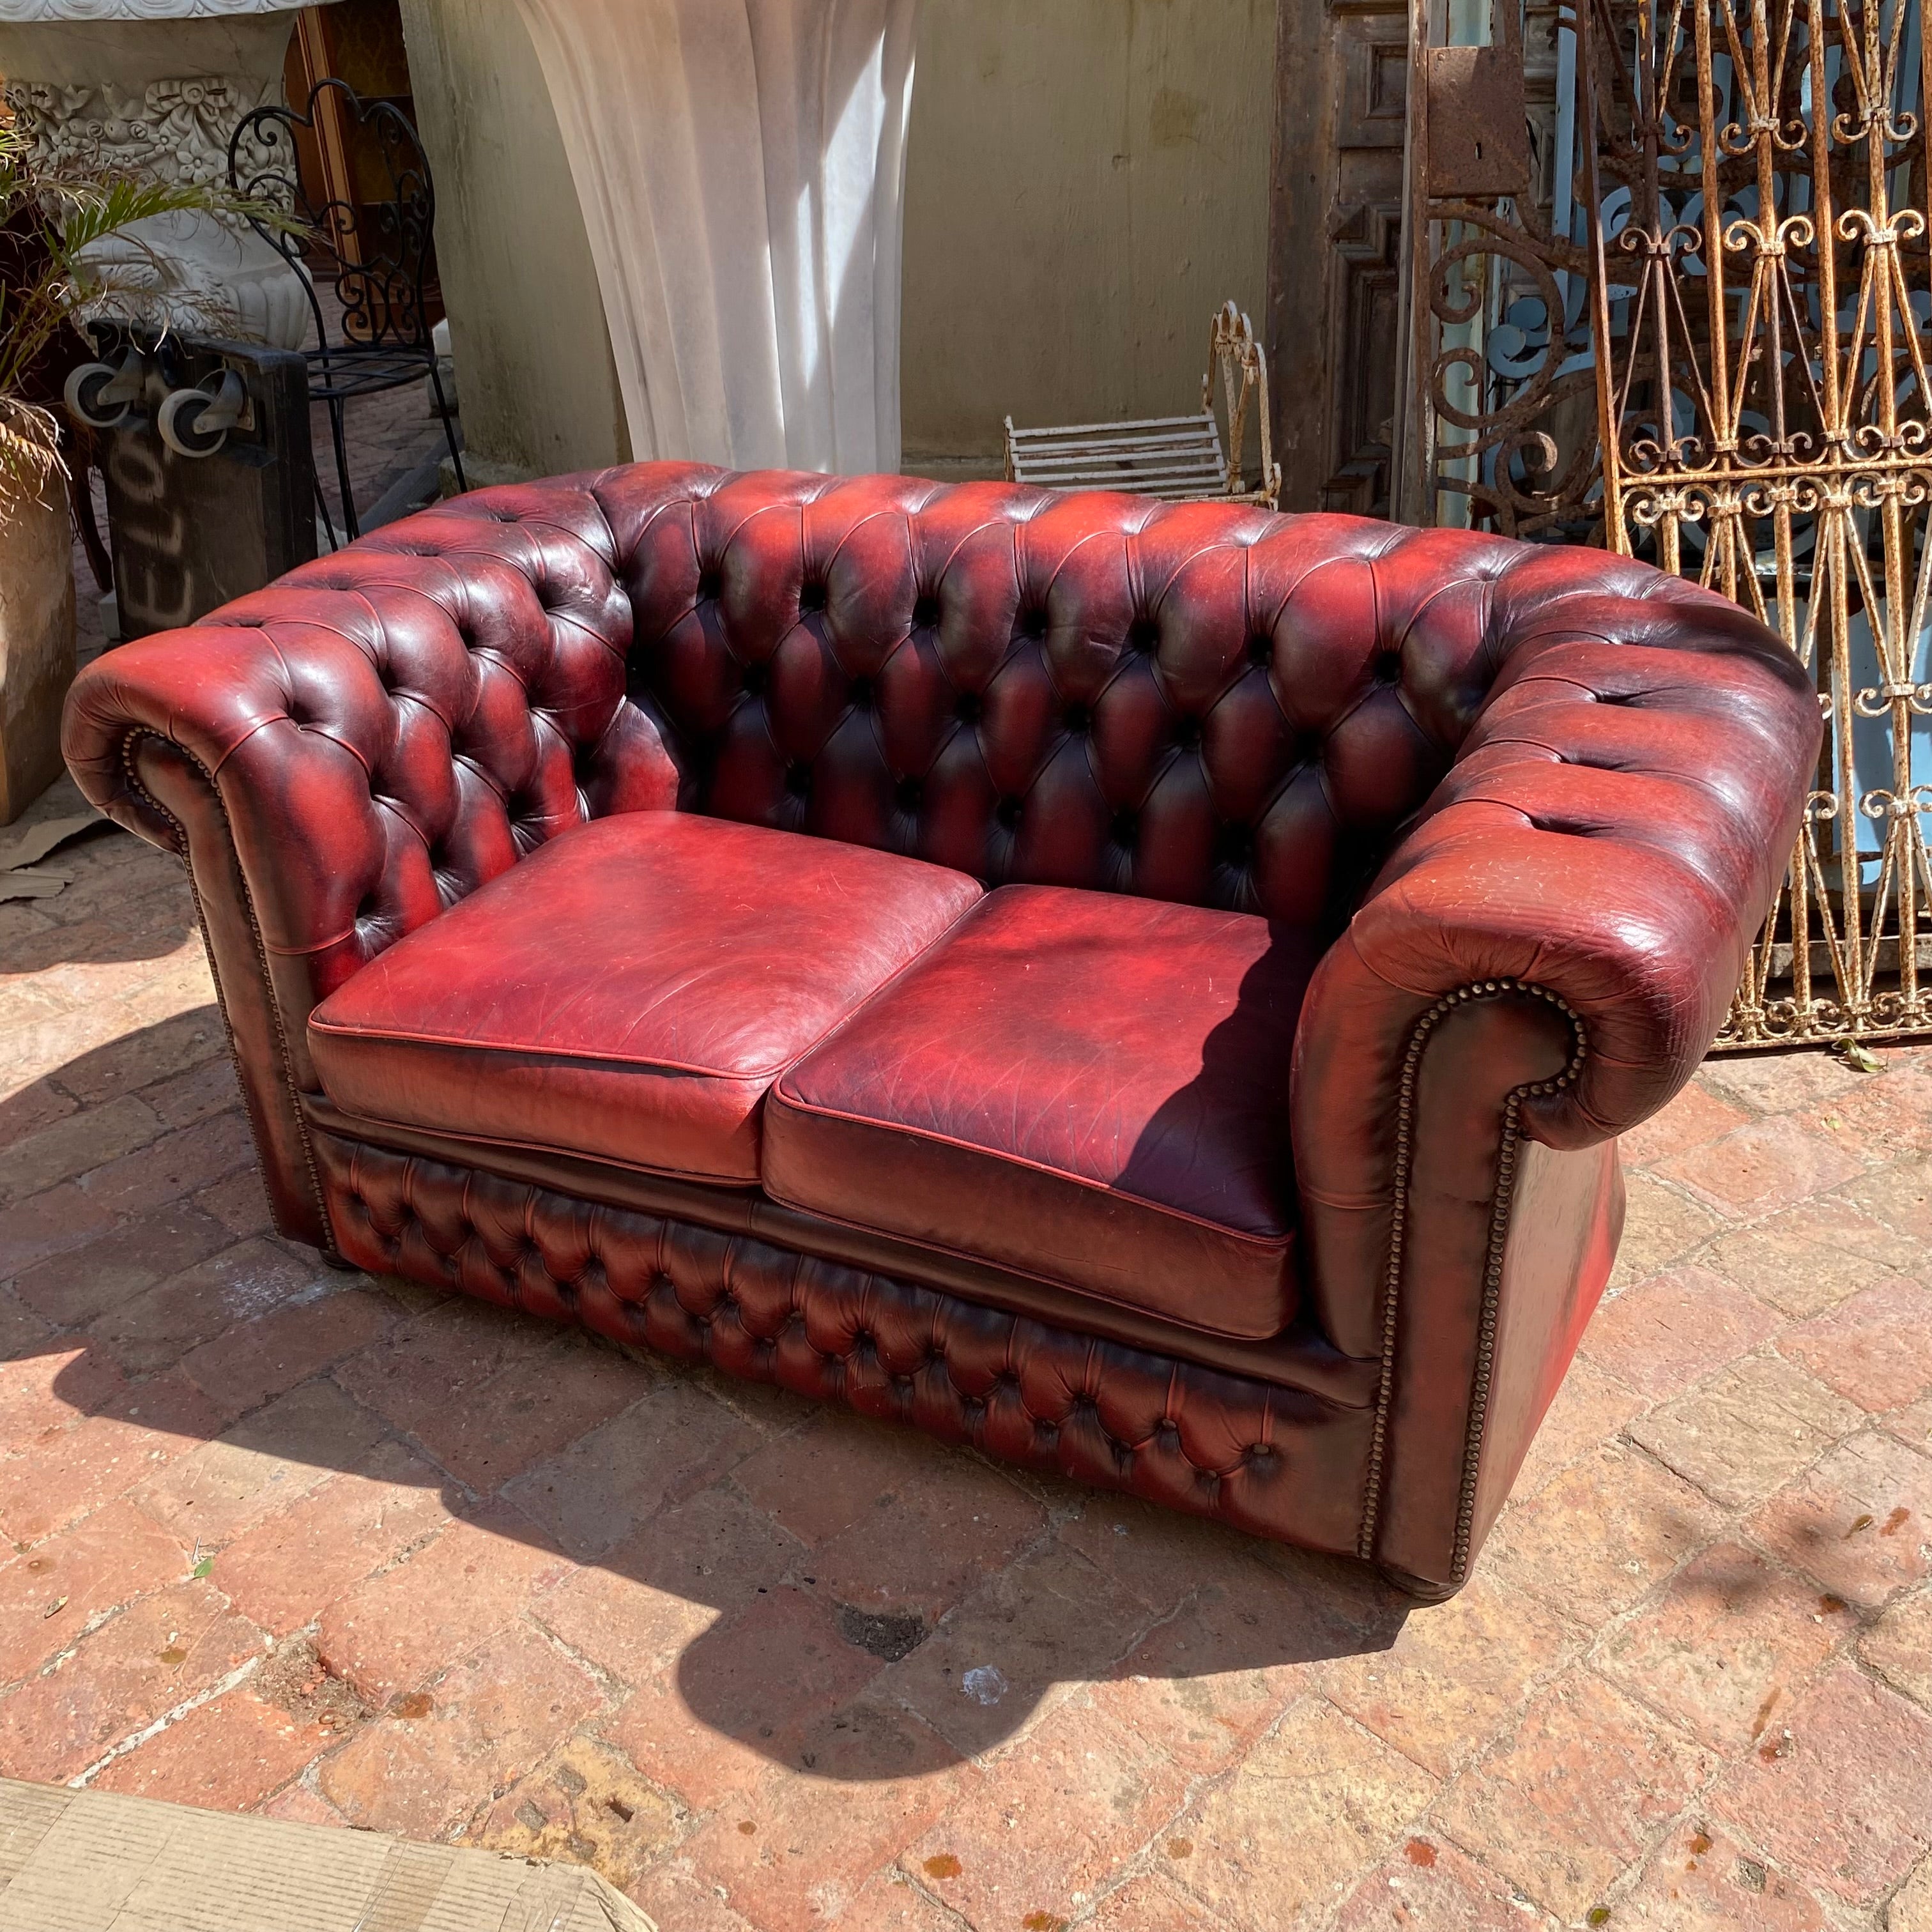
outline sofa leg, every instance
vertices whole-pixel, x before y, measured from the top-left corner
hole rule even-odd
[[[1382,1562],[1376,1565],[1378,1573],[1394,1588],[1420,1603],[1431,1605],[1444,1602],[1458,1593],[1462,1585],[1436,1582],[1422,1578],[1395,1564]]]

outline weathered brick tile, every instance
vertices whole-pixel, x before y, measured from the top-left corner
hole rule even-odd
[[[1727,1509],[1742,1508],[1761,1501],[1863,1422],[1862,1412],[1781,1356],[1766,1351],[1732,1364],[1700,1387],[1630,1421],[1630,1437]]]
[[[469,1411],[481,1387],[511,1365],[542,1356],[560,1339],[556,1328],[518,1312],[458,1294],[392,1329],[385,1340],[341,1365],[334,1378],[361,1401],[403,1429],[423,1436]]]
[[[1220,1932],[1216,1922],[1206,1909],[1182,1892],[1163,1870],[1157,1870],[1136,1876],[1106,1895],[1086,1924],[1091,1932]],[[1192,1855],[1191,1840],[1170,1838],[1161,1849],[1162,1855],[1173,1858],[1176,1846],[1186,1846],[1180,1857]],[[952,1932],[950,1925],[936,1928],[934,1932]],[[889,1926],[896,1922],[887,1919],[881,1924]]]
[[[680,1833],[676,1808],[644,1780],[619,1753],[580,1732],[503,1792],[470,1837],[471,1843],[520,1857],[553,1859],[590,1866],[621,1891],[637,1885],[652,1864],[674,1845]]]
[[[64,1339],[56,1348],[34,1352],[0,1366],[0,1442],[19,1451],[46,1430],[64,1426],[76,1414],[98,1410],[125,1392],[130,1385],[116,1364],[98,1352]]]
[[[1712,1208],[1689,1197],[1682,1189],[1658,1180],[1641,1169],[1626,1177],[1627,1211],[1625,1223],[1610,1284],[1613,1290],[1646,1279],[1690,1254],[1727,1225]]]
[[[166,1130],[154,1109],[139,1098],[124,1094],[62,1120],[10,1148],[0,1176],[0,1202],[11,1203],[83,1174],[158,1138]]]
[[[1145,1605],[1076,1552],[1051,1545],[1018,1560],[962,1603],[941,1628],[881,1678],[877,1694],[906,1703],[964,1756],[991,1750],[1024,1730],[1067,1685],[1106,1677],[1155,1620]]]
[[[924,1475],[943,1468],[950,1471],[962,1457],[930,1438],[909,1438],[903,1430],[836,1409],[815,1414],[802,1428],[747,1459],[734,1473],[734,1485],[794,1536],[815,1547],[853,1526],[868,1520]]]
[[[1188,1840],[1192,1850],[1184,1860],[1171,1860],[1168,1871],[1232,1932],[1283,1932],[1324,1922],[1366,1871],[1414,1829],[1436,1792],[1436,1780],[1323,1700],[1311,1697],[1292,1708],[1274,1732],[1195,1804],[1166,1835]]]
[[[1864,1636],[1858,1648],[1866,1663],[1882,1674],[1894,1687],[1932,1712],[1932,1586],[1922,1586],[1892,1605]]]
[[[368,1725],[322,1765],[318,1777],[322,1792],[351,1823],[422,1839],[437,1839],[464,1822],[554,1749],[568,1733],[600,1708],[602,1695],[591,1676],[527,1625],[512,1624],[387,1714]]]
[[[682,1849],[700,1880],[722,1889],[722,1901],[762,1932],[811,1932],[838,1918],[878,1869],[889,1864],[980,1777],[970,1766],[946,1763],[944,1747],[907,1713],[874,1709],[847,1744],[838,1785],[782,1767],[770,1767],[752,1790],[726,1802]]]
[[[1323,1670],[1322,1685],[1330,1700],[1378,1736],[1438,1777],[1448,1777],[1512,1721],[1539,1683],[1570,1661],[1581,1648],[1583,1633],[1536,1599],[1488,1575],[1481,1574],[1446,1604],[1414,1610],[1389,1648],[1340,1658]]]
[[[837,1919],[837,1932],[957,1932],[961,1921],[895,1868],[873,1874],[862,1886]],[[1166,1912],[1146,1887],[1141,1886],[1135,1900],[1134,1932],[1192,1932],[1192,1920]],[[1099,1932],[1107,1932],[1120,1924],[1103,1909],[1088,1924]]]
[[[1932,1574],[1932,1461],[1888,1435],[1870,1430],[1845,1441],[1826,1454],[1814,1468],[1774,1496],[1750,1521],[1750,1532],[1762,1544],[1814,1577],[1826,1588],[1868,1607],[1879,1607],[1893,1592]]]
[[[116,1217],[84,1195],[77,1184],[69,1181],[0,1210],[0,1277],[13,1276],[46,1259],[81,1246],[110,1230]]]
[[[1887,1932],[1932,1932],[1932,1856],[1928,1856],[1891,1901],[1886,1920]]]
[[[92,1106],[116,1094],[141,1091],[226,1056],[226,1046],[218,1010],[207,1003],[153,1024],[135,1029],[90,1053],[84,1060],[59,1070],[59,1084],[83,1106]]]
[[[1921,1054],[1895,1061],[1881,1076],[1865,1078],[1858,1087],[1807,1110],[1810,1118],[1822,1124],[1836,1123],[1835,1130],[1871,1154],[1883,1159],[1932,1152],[1932,1070]]]
[[[1346,1901],[1334,1922],[1334,1932],[1558,1932],[1558,1923],[1506,1880],[1424,1826],[1411,1835],[1399,1850],[1364,1879]]]
[[[1800,1106],[1821,1106],[1851,1095],[1872,1076],[1862,1074],[1836,1057],[1816,1052],[1746,1055],[1723,1054],[1707,1060],[1697,1076],[1700,1085],[1758,1112],[1780,1112]]]
[[[1586,1457],[1551,1480],[1534,1496],[1507,1508],[1481,1558],[1491,1576],[1542,1598],[1563,1614],[1594,1623],[1633,1604],[1654,1582],[1715,1534],[1721,1518],[1702,1493],[1636,1453],[1612,1445]]]
[[[1903,1409],[1892,1412],[1880,1418],[1882,1426],[1894,1436],[1915,1448],[1932,1454],[1932,1396],[1929,1396]]]
[[[262,1177],[257,1170],[250,1166],[191,1196],[190,1205],[211,1216],[238,1238],[268,1234],[273,1231],[273,1219]]]
[[[181,1198],[252,1163],[254,1152],[244,1116],[239,1108],[210,1118],[92,1170],[78,1184],[88,1201],[116,1217],[136,1214]]]
[[[1883,1281],[1850,1297],[1828,1312],[1788,1329],[1778,1342],[1779,1352],[1846,1397],[1873,1412],[1906,1406],[1932,1389],[1932,1291],[1916,1281],[1901,1277]]]
[[[698,1871],[688,1857],[677,1856],[662,1860],[647,1870],[627,1892],[663,1932],[760,1932],[724,1901],[722,1886]],[[956,1932],[956,1924],[946,1928],[946,1932]]]
[[[190,1069],[173,1072],[143,1089],[141,1096],[170,1130],[180,1130],[211,1117],[240,1107],[243,1102],[238,1078],[228,1055],[219,1054]]]
[[[328,1282],[330,1271],[313,1255],[302,1258],[271,1240],[243,1242],[105,1312],[87,1330],[91,1340],[110,1352],[132,1374],[171,1366],[238,1322],[246,1322]]]
[[[106,1767],[94,1781],[94,1787],[230,1813],[255,1809],[334,1742],[334,1733],[319,1724],[298,1720],[278,1706],[266,1702],[244,1684],[191,1711]]]
[[[227,1543],[326,1479],[335,1470],[356,1466],[386,1433],[386,1425],[328,1381],[320,1378],[299,1386],[188,1453],[132,1491],[130,1500],[182,1538],[210,1549]]]
[[[1709,1144],[1655,1164],[1658,1175],[1673,1180],[1725,1214],[1742,1219],[1769,1213],[1794,1201],[1840,1186],[1858,1174],[1865,1164],[1855,1151],[1828,1132],[1808,1131],[1798,1120],[1788,1115],[1749,1122]]]
[[[322,1611],[316,1642],[326,1663],[375,1706],[416,1690],[454,1652],[472,1650],[518,1617],[539,1588],[560,1574],[565,1562],[526,1520],[498,1505],[472,1521],[457,1521],[406,1560],[351,1588]]]
[[[298,1782],[289,1785],[258,1808],[262,1816],[291,1820],[296,1822],[326,1826],[334,1828],[348,1828],[347,1822],[337,1810],[306,1783]]]
[[[1915,1156],[1867,1172],[1838,1191],[1864,1213],[1913,1244],[1921,1257],[1932,1243],[1932,1160]]]
[[[267,1314],[236,1323],[182,1358],[182,1370],[227,1414],[236,1415],[256,1408],[382,1336],[396,1318],[393,1306],[384,1296],[339,1279],[320,1282]]]
[[[480,1494],[491,1494],[538,1461],[552,1456],[628,1408],[643,1393],[634,1364],[581,1334],[556,1331],[546,1325],[542,1333],[549,1346],[542,1353],[512,1361],[503,1370],[440,1412],[419,1414],[411,1427],[424,1445],[450,1472]]]
[[[48,1080],[32,1082],[7,1094],[5,1076],[0,1074],[0,1153],[3,1153],[76,1111],[80,1102]]]
[[[1187,1790],[1187,1778],[1177,1766],[1091,1711],[1064,1705],[1015,1747],[999,1754],[924,1833],[900,1854],[901,1868],[974,1925],[1070,1921],[1114,1883],[1153,1837],[1179,1811]]]
[[[102,1399],[99,1411],[46,1426],[0,1465],[0,1532],[15,1544],[28,1544],[62,1529],[159,1470],[216,1432],[220,1419],[196,1389],[178,1377],[162,1376]]]
[[[1782,1324],[1776,1312],[1721,1275],[1695,1264],[1686,1264],[1631,1287],[1600,1306],[1585,1333],[1580,1351],[1629,1386],[1655,1399],[1671,1395],[1770,1338]]]
[[[274,1634],[284,1634],[310,1622],[348,1590],[450,1522],[436,1471],[400,1443],[378,1444],[357,1471],[330,1476],[314,1489],[288,1497],[280,1509],[220,1552],[210,1574],[217,1584],[256,1624]]]
[[[1565,1922],[1579,1920],[1646,1852],[1657,1833],[1692,1801],[1714,1767],[1712,1756],[1682,1732],[1608,1685],[1588,1670],[1577,1668],[1544,1690],[1501,1749],[1463,1774],[1448,1791],[1436,1816],[1442,1829]]]
[[[1740,1545],[1726,1542],[1702,1553],[1675,1578],[1661,1598],[1616,1633],[1600,1663],[1606,1674],[1720,1752],[1735,1756],[1780,1724],[1808,1678],[1855,1627],[1852,1615],[1842,1599],[1797,1582]]]
[[[15,1361],[28,1356],[48,1351],[54,1344],[54,1330],[44,1318],[21,1304],[10,1286],[0,1283],[0,1365]]]
[[[143,1598],[83,1639],[53,1671],[29,1680],[0,1705],[0,1770],[15,1777],[60,1783],[80,1773],[112,1746],[211,1688],[264,1649],[262,1637],[206,1582],[185,1582]]]
[[[675,1790],[695,1810],[706,1810],[757,1780],[767,1761],[797,1762],[815,1727],[844,1706],[882,1670],[880,1661],[847,1640],[828,1604],[808,1590],[774,1585],[730,1616],[710,1622],[640,1683],[605,1732],[647,1778]]]
[[[45,1260],[16,1276],[14,1286],[23,1302],[59,1327],[80,1326],[167,1278],[232,1246],[235,1237],[216,1220],[190,1205],[178,1204],[128,1221],[82,1246]]]
[[[655,1378],[646,1364],[626,1361],[624,1366],[641,1399],[508,1484],[506,1498],[545,1528],[575,1560],[588,1562],[625,1541],[654,1515],[715,1481],[763,1441],[762,1436],[689,1376],[666,1375]]]
[[[1620,1154],[1627,1167],[1641,1167],[1658,1162],[1706,1144],[1745,1124],[1751,1117],[1748,1110],[1700,1078],[1686,1087],[1660,1112],[1620,1137]]]
[[[176,1538],[153,1523],[124,1500],[106,1504],[74,1528],[9,1558],[0,1568],[0,1684],[24,1677],[76,1640],[89,1625],[115,1609],[183,1579],[189,1569],[188,1552]]]
[[[1858,1906],[1869,1906],[1899,1882],[1932,1844],[1932,1716],[1844,1665],[1822,1678],[1748,1760],[1728,1772],[1712,1798],[1713,1810],[1771,1856],[1793,1880]]]
[[[1574,1358],[1533,1440],[1510,1491],[1514,1496],[1527,1498],[1560,1472],[1587,1454],[1613,1441],[1646,1408],[1648,1400],[1586,1357]]]
[[[714,1488],[702,1492],[686,1504],[653,1516],[596,1565],[577,1568],[537,1596],[533,1613],[560,1638],[616,1678],[633,1686],[646,1684],[724,1612],[746,1606],[773,1587],[802,1552],[801,1546],[742,1499]]]
[[[1633,1888],[1618,1901],[1611,1922],[1647,1928],[1648,1932],[1826,1932],[1829,1922],[1816,1897],[1738,1845],[1720,1828],[1694,1821],[1672,1832]]]
[[[1701,1258],[1787,1316],[1802,1318],[1819,1313],[1884,1274],[1922,1265],[1923,1249],[1840,1196],[1827,1196],[1800,1202],[1710,1244]]]
[[[1046,1510],[1034,1498],[986,1462],[955,1453],[936,1460],[916,1454],[897,1488],[882,1492],[862,1516],[814,1548],[811,1566],[819,1589],[867,1617],[918,1618],[928,1630],[962,1598],[1041,1535],[1046,1525]]]
[[[1319,1616],[1310,1617],[1307,1593],[1253,1565],[1258,1575],[1208,1586],[1173,1616],[1159,1624],[1091,1692],[1091,1703],[1124,1731],[1157,1747],[1196,1774],[1218,1772],[1251,1746],[1291,1702],[1326,1684],[1329,1668],[1321,1660],[1348,1655],[1360,1642]]]
[[[1072,1489],[1076,1508],[1055,1528],[1056,1541],[1078,1552],[1155,1611],[1166,1614],[1197,1592],[1219,1592],[1234,1600],[1262,1592],[1281,1622],[1278,1634],[1283,1657],[1334,1654],[1333,1647],[1390,1630],[1407,1604],[1358,1562],[1263,1543],[1222,1524],[1163,1509],[1132,1497]],[[1274,1572],[1274,1580],[1256,1574],[1258,1569]]]

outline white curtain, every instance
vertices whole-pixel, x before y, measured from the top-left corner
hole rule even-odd
[[[709,460],[735,467],[779,466],[847,472],[896,470],[900,454],[898,377],[902,190],[917,0],[520,0],[556,111],[594,254],[634,454]]]

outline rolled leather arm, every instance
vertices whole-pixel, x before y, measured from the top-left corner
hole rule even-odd
[[[1433,1588],[1460,1583],[1601,1289],[1622,1204],[1610,1141],[1661,1107],[1688,1081],[1720,1024],[1792,850],[1822,736],[1819,704],[1800,666],[1774,636],[1726,599],[1650,572],[1623,596],[1580,590],[1522,608],[1497,584],[1489,640],[1498,672],[1448,774],[1396,845],[1313,979],[1300,1025],[1291,1108],[1311,1298],[1326,1333],[1347,1353],[1384,1359],[1381,1415],[1362,1550]],[[1531,1168],[1554,1232],[1511,1222],[1512,1198]]]
[[[388,527],[348,550],[320,559],[185,629],[150,636],[106,653],[82,672],[68,699],[62,749],[82,790],[117,821],[188,860],[279,1226],[327,1246],[296,1096],[315,1086],[304,1034],[309,1011],[369,958],[508,866],[554,831],[592,815],[674,804],[678,776],[656,720],[626,696],[631,605],[616,577],[616,544],[586,478],[478,492]]]

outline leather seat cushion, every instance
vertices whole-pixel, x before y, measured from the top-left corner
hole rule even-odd
[[[1297,1303],[1296,1196],[1288,1137],[1288,1087],[1298,1015],[1319,949],[1310,936],[1256,916],[1066,888],[1011,886],[992,892],[928,953],[782,1077],[766,1111],[764,1176],[767,1192],[795,1207],[1008,1268],[1225,1336],[1265,1338],[1287,1326]]]
[[[764,1099],[777,1075],[947,929],[982,893],[978,882],[949,869],[865,848],[677,812],[618,814],[568,830],[379,955],[314,1012],[308,1026],[311,1051],[325,1092],[340,1108],[376,1121],[582,1154],[718,1182],[755,1183]]]

